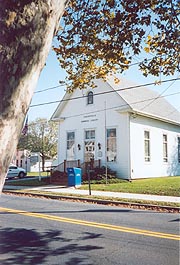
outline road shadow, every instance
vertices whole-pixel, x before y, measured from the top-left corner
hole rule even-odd
[[[178,219],[174,219],[168,222],[180,222],[180,218],[176,218]]]
[[[134,209],[129,209],[117,208],[119,207],[113,208],[113,209],[109,207],[109,208],[94,209],[82,210],[46,210],[40,211],[42,210],[34,211],[29,211],[33,213],[48,214],[64,214],[82,213],[113,213],[129,213],[134,214],[136,211],[136,215],[138,213],[142,214],[142,210]],[[9,214],[7,215],[11,214],[13,215],[17,213],[9,212],[0,212],[0,215]],[[151,211],[143,211],[143,215],[144,214],[152,213]],[[162,212],[154,212],[156,211],[152,212],[155,214],[158,214]],[[21,211],[21,210],[19,210],[18,212],[20,215]],[[23,211],[22,212],[23,214]]]
[[[102,235],[98,234],[91,234],[89,233],[84,236],[80,236],[76,239],[68,238],[63,236],[63,232],[58,230],[52,230],[43,232],[39,232],[34,229],[4,228],[0,230],[0,248],[1,264],[5,265],[24,264],[49,264],[61,264],[70,265],[81,264],[91,265],[90,261],[86,258],[86,254],[82,252],[90,253],[90,251],[95,250],[101,249],[103,248],[98,246],[97,240],[96,243],[92,240],[90,244],[86,244],[85,240],[92,239],[96,238],[97,239]],[[79,252],[82,255],[78,255]]]
[[[121,213],[126,212],[133,212],[133,210],[125,209],[112,209],[108,208],[110,209],[96,209],[80,210],[66,210],[50,211],[33,211],[33,213],[58,213],[56,214],[60,213],[58,214],[63,213],[102,213],[100,212],[107,213],[111,213],[115,212],[113,213],[123,212]]]

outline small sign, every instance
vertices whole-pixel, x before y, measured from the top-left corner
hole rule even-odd
[[[98,157],[102,157],[102,151],[98,151]]]
[[[39,157],[37,155],[35,156],[36,155],[30,157],[30,162],[31,164],[35,164],[39,161]]]

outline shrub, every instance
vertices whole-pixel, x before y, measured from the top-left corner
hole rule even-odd
[[[90,175],[91,183],[98,184],[102,184],[106,183],[106,167],[102,166],[101,168],[93,168],[95,169],[91,170]],[[116,172],[111,170],[110,168],[107,168],[107,177],[108,183],[116,183],[120,182],[120,178],[119,180],[116,176]],[[88,182],[88,175],[87,171],[84,175],[83,173],[82,180],[83,184],[89,183]]]

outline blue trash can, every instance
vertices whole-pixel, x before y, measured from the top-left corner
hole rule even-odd
[[[79,186],[81,185],[81,181],[82,175],[81,168],[77,168],[73,167],[75,168],[67,168],[68,178],[68,186]]]

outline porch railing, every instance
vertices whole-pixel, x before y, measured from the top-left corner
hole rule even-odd
[[[101,160],[100,159],[98,160],[92,160],[88,162],[85,162],[81,164],[82,174],[86,173],[89,165],[89,169],[100,168],[101,166]]]
[[[58,166],[54,167],[52,171],[57,171],[66,173],[67,172],[67,168],[78,167],[82,169],[82,173],[84,174],[87,170],[88,164],[90,168],[91,169],[96,168],[100,168],[101,164],[100,158],[99,160],[92,160],[89,162],[85,162],[81,164],[80,161],[81,160],[75,160],[69,161],[65,160],[60,164]]]
[[[63,173],[67,172],[67,168],[74,167],[80,167],[80,160],[74,160],[70,161],[64,160],[62,163],[55,167],[54,167],[52,171],[56,171],[65,172]]]

